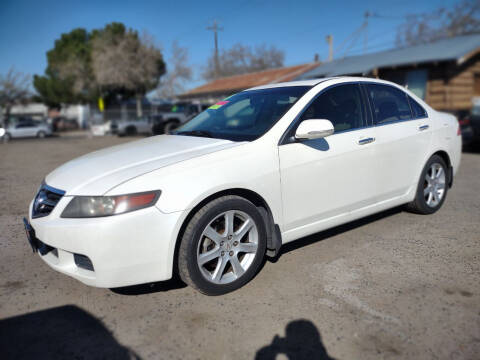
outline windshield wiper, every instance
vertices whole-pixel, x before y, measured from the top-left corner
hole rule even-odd
[[[213,134],[208,131],[202,130],[193,130],[191,131],[183,131],[175,133],[178,135],[195,136],[200,137],[204,137],[213,138]]]

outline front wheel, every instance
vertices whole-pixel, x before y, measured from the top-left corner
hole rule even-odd
[[[46,133],[44,131],[40,131],[37,133],[37,137],[40,138],[44,138],[46,137]]]
[[[221,295],[240,288],[255,276],[262,263],[266,248],[266,230],[262,216],[254,204],[243,198],[236,196],[224,196],[207,204],[194,215],[188,224],[181,240],[178,257],[178,270],[183,281],[206,295]]]
[[[448,190],[448,169],[444,159],[437,155],[433,155],[428,161],[423,170],[417,187],[417,192],[415,198],[411,203],[407,204],[407,210],[421,214],[431,214],[439,210],[445,200]]]

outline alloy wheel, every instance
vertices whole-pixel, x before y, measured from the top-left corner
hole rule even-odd
[[[203,276],[210,282],[217,284],[224,284],[233,282],[243,275],[253,263],[258,249],[258,229],[253,219],[247,213],[237,210],[229,210],[218,215],[208,224],[202,233],[197,249],[197,264]]]
[[[445,171],[442,165],[438,163],[432,163],[430,167],[425,175],[424,190],[424,197],[427,205],[431,207],[435,207],[439,205],[445,193],[446,180],[446,176]]]

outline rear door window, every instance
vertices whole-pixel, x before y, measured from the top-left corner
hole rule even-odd
[[[374,119],[377,125],[398,121],[413,119],[411,110],[406,93],[392,86],[377,84],[367,84],[367,91],[373,105]]]

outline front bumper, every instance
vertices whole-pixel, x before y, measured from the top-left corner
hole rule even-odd
[[[111,288],[164,280],[170,279],[172,275],[173,260],[176,238],[183,219],[183,212],[178,212],[167,214],[163,213],[156,207],[152,207],[119,215],[98,218],[70,219],[60,218],[60,214],[72,197],[63,197],[48,216],[32,219],[32,203],[29,210],[29,221],[35,232],[35,237],[52,249],[47,254],[38,254],[49,266],[86,284],[91,286]],[[88,258],[91,262],[93,271],[78,262],[79,256]]]

